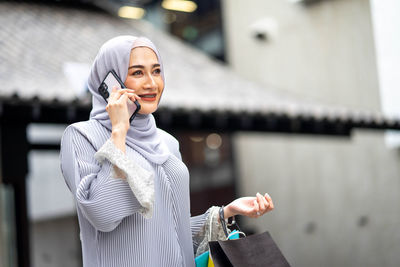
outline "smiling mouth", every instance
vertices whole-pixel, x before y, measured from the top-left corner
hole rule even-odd
[[[142,94],[144,95],[139,95],[139,98],[140,96],[142,100],[147,101],[152,101],[156,100],[156,98],[157,94]]]

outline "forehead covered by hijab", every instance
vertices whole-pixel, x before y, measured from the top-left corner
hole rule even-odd
[[[104,43],[100,49],[93,63],[88,80],[88,86],[94,97],[102,98],[98,92],[98,88],[105,77],[110,70],[114,70],[123,82],[126,79],[128,71],[131,50],[137,47],[148,47],[154,51],[161,66],[161,74],[164,81],[164,74],[162,62],[158,51],[154,44],[146,37],[137,37],[125,35],[113,38]]]

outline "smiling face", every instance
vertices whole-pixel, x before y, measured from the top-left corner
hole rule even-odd
[[[141,108],[139,112],[141,114],[149,114],[154,112],[158,109],[158,104],[164,88],[164,82],[161,75],[161,68],[156,55],[154,51],[147,47],[137,47],[131,50],[128,72],[125,82],[125,87],[136,90],[134,92],[142,98],[139,101]]]

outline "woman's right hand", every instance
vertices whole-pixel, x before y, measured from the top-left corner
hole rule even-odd
[[[127,102],[129,98],[133,102],[136,100],[141,98],[135,94],[133,89],[118,89],[114,86],[108,100],[108,103],[106,107],[106,111],[108,112],[112,126],[112,131],[116,130],[122,133],[126,133],[130,126],[129,121],[130,115],[128,109]]]
[[[129,121],[130,115],[128,109],[127,102],[129,98],[133,102],[141,98],[135,94],[133,89],[117,89],[117,87],[113,87],[112,91],[108,99],[108,103],[106,107],[106,111],[108,112],[112,126],[112,135],[111,137],[115,145],[125,153],[125,140],[127,132],[130,126]]]

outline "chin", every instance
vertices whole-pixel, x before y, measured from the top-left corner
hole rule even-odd
[[[148,107],[144,105],[142,105],[141,108],[138,113],[141,114],[145,115],[153,113],[157,110],[157,107]]]

